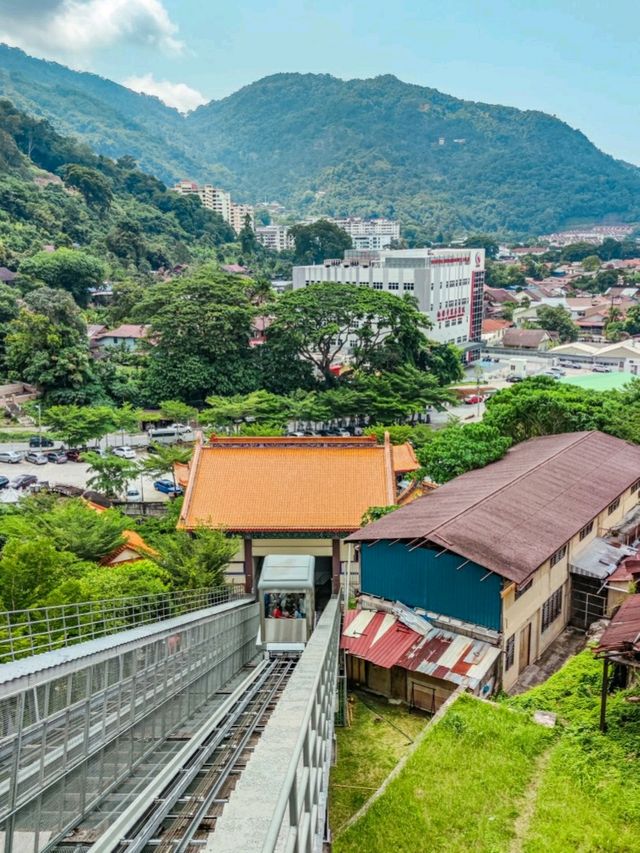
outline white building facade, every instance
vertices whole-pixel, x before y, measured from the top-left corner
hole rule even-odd
[[[255,230],[258,241],[267,248],[276,251],[283,251],[292,249],[294,245],[294,241],[288,227],[276,224],[272,224],[267,226],[258,226]]]
[[[313,283],[332,282],[358,285],[389,292],[399,296],[408,294],[416,299],[420,310],[430,319],[432,327],[428,332],[429,338],[440,343],[450,343],[465,347],[481,341],[485,266],[485,250],[480,249],[429,249],[387,250],[364,252],[355,250],[347,251],[344,260],[327,260],[321,265],[293,267],[293,289],[299,289]]]
[[[392,241],[398,241],[400,237],[400,226],[397,221],[381,218],[368,220],[354,217],[339,219],[333,219],[332,221],[351,236],[354,249],[371,251],[387,249],[391,246]]]
[[[254,209],[252,205],[238,204],[233,202],[228,192],[210,184],[206,184],[201,186],[194,182],[185,180],[177,183],[172,189],[182,195],[198,195],[204,207],[218,214],[238,233],[244,225],[246,214],[250,216],[252,227],[254,227]]]

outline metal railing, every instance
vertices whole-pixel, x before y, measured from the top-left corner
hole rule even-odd
[[[224,603],[251,597],[228,587],[164,592],[135,597],[126,597],[0,612],[0,664],[85,641],[109,635],[131,628],[160,621]]]

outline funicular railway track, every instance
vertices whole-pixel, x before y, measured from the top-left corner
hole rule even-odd
[[[139,853],[146,851],[157,853],[178,853],[201,850],[209,833],[215,829],[215,824],[230,793],[296,664],[296,657],[280,657],[268,662],[234,704],[229,707],[198,745],[175,770],[161,790],[146,802],[121,839],[113,838],[119,831],[108,833],[115,842],[104,847],[122,853]],[[95,848],[103,849],[99,842]]]

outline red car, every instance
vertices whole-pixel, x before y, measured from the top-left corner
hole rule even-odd
[[[481,403],[484,401],[484,397],[481,395],[474,394],[468,396],[464,398],[464,403],[471,405]]]

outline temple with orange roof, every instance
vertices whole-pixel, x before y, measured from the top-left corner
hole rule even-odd
[[[374,436],[356,437],[213,437],[207,443],[197,442],[190,465],[176,467],[176,477],[186,490],[178,527],[189,531],[202,526],[220,528],[242,539],[242,544],[228,570],[228,580],[252,592],[264,558],[268,554],[311,554],[331,565],[334,592],[338,590],[341,573],[353,555],[350,547],[342,540],[360,527],[363,515],[371,506],[386,506],[399,503],[402,476],[418,469],[419,465],[411,445],[392,446],[387,435],[381,444]],[[357,580],[359,567],[354,563],[351,574]]]

